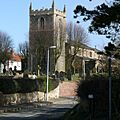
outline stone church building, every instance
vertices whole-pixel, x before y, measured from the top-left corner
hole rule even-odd
[[[29,71],[36,72],[37,74],[37,70],[40,69],[41,71],[42,72],[46,74],[47,65],[48,49],[49,51],[49,59],[50,67],[49,65],[50,73],[50,74],[54,73],[56,71],[61,72],[59,71],[67,72],[70,68],[71,70],[71,64],[73,68],[73,71],[78,71],[82,73],[84,77],[88,72],[90,75],[90,69],[91,71],[94,67],[96,68],[95,73],[97,70],[97,66],[98,68],[100,56],[97,54],[96,49],[88,47],[89,46],[84,45],[80,48],[73,62],[67,57],[74,55],[74,46],[72,43],[71,45],[67,42],[66,23],[66,7],[64,4],[63,9],[64,10],[60,10],[56,9],[54,1],[53,2],[50,9],[46,9],[34,10],[32,7],[32,3],[30,4],[29,13],[29,20],[30,24],[29,31],[29,46],[30,50],[29,59]],[[53,45],[57,47],[55,49],[51,49]],[[94,65],[90,66],[92,65],[88,65],[92,63]]]
[[[55,71],[56,70],[60,72],[61,71],[65,72],[65,50],[66,32],[66,6],[63,6],[63,11],[56,9],[54,1],[53,2],[50,9],[47,9],[33,10],[32,6],[32,2],[30,5],[29,12],[29,19],[30,23],[29,32],[29,44],[30,48],[29,69],[31,71],[36,71],[36,68],[40,67],[41,71],[46,72],[47,58],[47,52],[49,48],[50,54],[50,71],[51,73]],[[57,47],[54,49],[50,49],[52,45]]]

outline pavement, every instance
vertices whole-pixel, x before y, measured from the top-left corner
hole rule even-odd
[[[2,112],[0,114],[0,120],[9,120],[7,119],[11,120],[22,119],[22,120],[24,119],[28,120],[27,119],[35,120],[33,119],[38,120],[36,119],[45,120],[58,120],[58,118],[59,118],[67,111],[71,108],[75,106],[78,102],[77,101],[74,97],[66,97],[62,98],[54,99],[47,101],[40,102],[25,104],[17,105],[13,105],[8,107],[7,105],[6,108],[7,110],[8,108],[8,111]],[[2,110],[1,108],[0,110]]]

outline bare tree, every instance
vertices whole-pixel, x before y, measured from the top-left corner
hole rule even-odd
[[[23,56],[27,56],[29,48],[29,46],[28,41],[23,42],[25,43],[20,43],[18,47],[18,52]]]
[[[13,48],[12,47],[13,45],[11,37],[6,33],[1,31],[0,32],[0,63],[4,64],[4,68],[5,66],[6,61],[10,59],[11,57],[11,51]]]
[[[28,60],[29,50],[29,46],[28,41],[23,42],[25,43],[20,43],[18,48],[18,52],[22,57],[22,69],[23,71],[27,69],[28,69]]]
[[[79,54],[81,46],[82,48],[82,52],[84,52],[84,44],[87,44],[88,42],[88,35],[85,31],[81,26],[77,24],[73,24],[73,22],[69,22],[67,25],[67,47],[66,49],[68,50],[66,54],[66,58],[68,65],[65,67],[68,69],[74,70],[74,63],[76,60],[77,58],[78,60],[77,55],[78,54]],[[73,70],[72,72],[74,72]]]
[[[85,31],[84,28],[83,28],[78,24],[71,22],[70,21],[67,25],[67,38],[68,42],[71,41],[73,41],[79,43],[86,43],[84,44],[88,43],[88,35]]]

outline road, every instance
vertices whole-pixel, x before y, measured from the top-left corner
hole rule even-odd
[[[77,101],[75,99],[71,98],[60,98],[56,100],[54,100],[53,99],[52,104],[45,104],[41,105],[43,104],[38,105],[37,103],[37,107],[30,106],[30,105],[25,107],[25,106],[23,107],[25,108],[18,112],[6,113],[4,113],[0,114],[0,120],[59,120],[59,119],[64,113],[77,104]]]

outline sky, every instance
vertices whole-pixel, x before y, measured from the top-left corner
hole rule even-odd
[[[31,2],[32,4],[33,9],[50,8],[52,8],[51,7],[53,0],[0,0],[0,31],[6,32],[12,38],[13,42],[13,46],[16,51],[17,51],[19,42],[20,43],[22,43],[27,40],[28,40],[29,26],[29,7]],[[76,22],[77,20],[73,18],[74,14],[73,11],[78,4],[83,5],[90,9],[94,8],[95,6],[104,2],[106,1],[104,0],[93,0],[93,2],[89,2],[89,0],[54,0],[56,8],[63,11],[64,5],[66,5],[67,11],[67,22],[71,21]],[[93,47],[93,49],[96,45],[96,48],[101,49],[103,49],[105,45],[107,45],[108,40],[103,36],[95,35],[95,34],[93,35],[88,33],[89,39],[89,46]],[[80,24],[85,30],[87,33],[88,24],[81,22]]]

